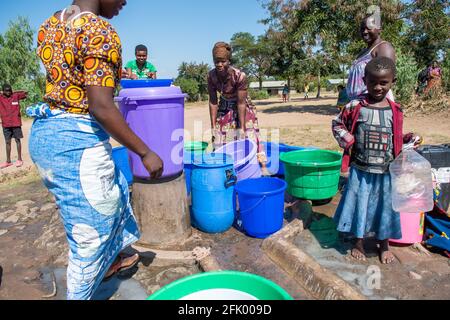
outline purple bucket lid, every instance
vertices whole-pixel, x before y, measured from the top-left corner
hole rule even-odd
[[[115,102],[121,102],[125,100],[130,101],[150,100],[173,99],[185,98],[187,95],[182,92],[180,87],[174,86],[169,87],[152,87],[142,88],[122,89],[119,94],[119,96],[115,98]]]

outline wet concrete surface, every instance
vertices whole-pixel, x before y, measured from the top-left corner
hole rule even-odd
[[[33,181],[16,187],[0,189],[0,268],[1,272],[0,299],[65,300],[65,275],[68,247],[66,242],[64,229],[58,215],[58,211],[47,191],[39,181]],[[330,218],[334,213],[339,200],[339,195],[329,203],[314,207],[315,215],[301,217],[312,221],[310,230],[305,231],[295,240],[295,244],[310,255],[331,272],[335,273],[361,291],[370,299],[450,299],[450,270],[448,259],[438,254],[432,254],[428,257],[409,247],[394,248],[396,255],[401,256],[403,260],[387,266],[380,264],[375,244],[369,241],[367,249],[369,254],[367,263],[358,262],[347,256],[352,244],[340,238]],[[311,300],[311,295],[267,257],[261,249],[262,239],[253,239],[233,227],[225,233],[216,235],[206,234],[194,229],[191,238],[183,244],[169,250],[189,251],[199,246],[209,248],[223,270],[231,270],[248,272],[260,275],[276,283],[286,290],[295,300]],[[128,274],[120,275],[101,285],[95,298],[116,300],[145,299],[152,294],[166,285],[184,277],[203,272],[194,260],[174,263],[156,264],[151,258],[141,259],[137,267]],[[52,271],[56,277],[57,292],[55,297],[43,298],[53,292]],[[292,215],[287,210],[285,218],[287,223],[299,217]],[[381,276],[380,284],[372,277],[377,271]]]
[[[332,218],[339,202],[339,195],[331,202],[322,206],[315,206],[313,221],[309,230],[305,230],[295,239],[294,244],[315,259],[319,264],[337,275],[357,289],[370,300],[440,299],[445,300],[450,299],[450,267],[448,258],[438,253],[431,253],[427,255],[418,251],[411,246],[391,246],[391,251],[398,257],[403,257],[388,266],[380,263],[378,243],[375,239],[368,239],[365,244],[367,256],[367,262],[356,261],[350,254],[353,244],[353,239],[347,235],[341,234],[336,231],[336,226]]]
[[[263,240],[249,237],[242,232],[233,228],[226,233],[219,235],[208,235],[204,234],[205,239],[212,239],[212,254],[217,260],[222,269],[246,272],[260,275],[272,281],[280,286],[290,294],[295,300],[308,300],[312,299],[311,295],[277,265],[268,258],[261,248]]]
[[[0,267],[2,271],[0,290],[0,299],[37,300],[66,300],[66,272],[68,248],[64,229],[59,217],[58,211],[47,191],[39,180],[34,180],[19,187],[0,189],[0,230],[5,230],[0,236]],[[234,228],[223,234],[211,235],[194,229],[191,238],[182,245],[167,250],[189,251],[199,246],[209,248],[223,270],[230,270],[255,273],[275,282],[282,287],[295,299],[304,300],[311,297],[291,278],[273,263],[261,250],[262,240],[249,237]],[[164,286],[184,277],[203,272],[195,261],[187,261],[170,264],[158,265],[147,259],[143,258],[135,269],[130,270],[130,273],[119,275],[101,285],[94,298],[101,300],[140,300],[145,299]],[[56,281],[56,296],[48,297],[54,291],[53,274]],[[24,200],[28,202],[19,206],[16,205]]]

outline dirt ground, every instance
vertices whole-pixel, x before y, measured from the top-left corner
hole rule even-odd
[[[24,135],[23,146],[25,166],[21,168],[11,167],[0,171],[0,299],[43,299],[53,291],[53,274],[57,285],[57,294],[50,299],[64,299],[65,286],[64,282],[67,253],[67,247],[63,228],[59,220],[57,209],[51,197],[41,183],[28,154],[28,136],[33,121],[26,120],[23,127]],[[259,122],[264,137],[276,139],[278,135],[280,141],[289,144],[339,150],[330,132],[331,121],[338,111],[334,106],[336,98],[333,94],[324,98],[305,101],[295,95],[289,103],[283,104],[278,98],[257,102]],[[286,289],[296,299],[310,299],[307,293],[271,262],[260,250],[261,240],[249,238],[234,229],[223,235],[208,235],[195,231],[191,242],[185,250],[190,250],[197,245],[210,247],[222,268],[253,272],[260,274],[276,282]],[[198,266],[191,262],[160,265],[145,260],[127,278],[127,286],[123,287],[118,283],[110,283],[109,286],[122,288],[111,299],[144,298],[163,286],[184,276],[200,272]],[[410,117],[407,113],[405,120],[405,131],[413,131],[424,136],[426,144],[450,143],[450,112],[432,115]],[[205,103],[187,104],[185,113],[186,133],[186,140],[210,140],[208,133],[203,134],[209,127],[209,117],[208,108]],[[436,277],[427,273],[427,265],[421,264],[417,270],[424,271],[423,277],[428,277],[426,284],[407,288],[423,291],[417,292],[418,296],[433,297],[436,284],[449,282],[448,272],[436,271]],[[0,138],[0,162],[4,160],[4,140]],[[394,298],[412,298],[407,293]],[[439,268],[448,261],[439,259]],[[16,159],[15,147],[13,142],[13,160]]]

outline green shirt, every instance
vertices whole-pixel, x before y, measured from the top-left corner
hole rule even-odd
[[[156,73],[157,71],[154,65],[148,62],[147,61],[145,65],[142,70],[138,68],[137,62],[136,60],[132,60],[127,63],[125,67],[127,69],[131,69],[132,73],[136,75],[139,79],[148,79],[147,73],[151,72]]]

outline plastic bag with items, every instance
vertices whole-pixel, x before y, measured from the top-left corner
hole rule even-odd
[[[410,149],[406,149],[398,156],[390,166],[390,171],[392,183],[392,195],[393,209],[398,212],[407,213],[411,213],[428,212],[432,210],[434,206],[433,193],[433,187],[431,165],[427,160],[414,150]]]

